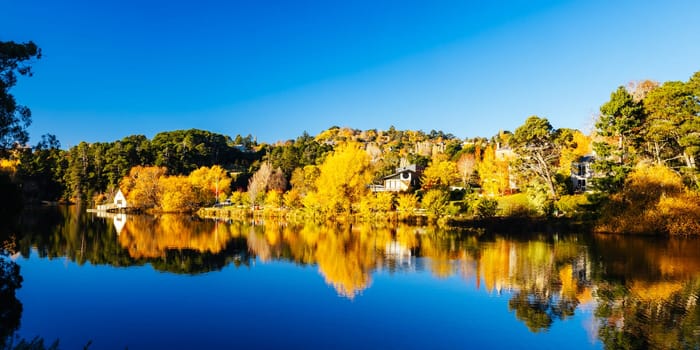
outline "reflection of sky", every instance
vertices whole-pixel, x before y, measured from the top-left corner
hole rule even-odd
[[[508,310],[509,293],[489,293],[485,288],[477,289],[474,280],[465,281],[456,275],[446,278],[435,278],[428,269],[404,270],[394,273],[382,269],[373,273],[371,285],[352,300],[338,296],[332,286],[327,285],[315,266],[302,266],[285,262],[258,263],[249,268],[229,265],[221,271],[193,276],[156,272],[150,266],[123,268],[75,264],[62,259],[39,259],[34,252],[29,259],[18,259],[24,279],[23,287],[17,293],[24,306],[20,335],[30,338],[39,334],[48,341],[59,338],[64,349],[80,348],[92,338],[94,349],[205,348],[405,348],[560,348],[600,348],[600,343],[592,344],[584,325],[591,316],[590,312],[578,312],[566,321],[556,321],[547,332],[533,333]]]

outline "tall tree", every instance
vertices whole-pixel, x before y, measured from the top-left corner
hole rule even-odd
[[[259,203],[260,199],[259,196],[264,195],[267,191],[268,183],[273,171],[272,167],[269,162],[263,162],[260,168],[252,177],[249,181],[248,188],[248,194],[250,198],[251,204],[254,206]]]
[[[35,58],[37,59],[41,57],[41,50],[31,41],[23,44],[19,44],[12,41],[6,42],[0,41],[0,152],[6,151],[16,145],[23,145],[27,143],[28,137],[27,128],[31,122],[31,113],[30,109],[17,103],[13,95],[9,94],[9,90],[16,84],[18,75],[27,76],[32,76],[31,67],[27,62]]]
[[[641,101],[635,101],[634,97],[621,85],[617,90],[612,93],[609,101],[602,105],[600,109],[601,113],[595,125],[597,135],[603,139],[593,143],[593,147],[597,157],[593,167],[599,176],[594,183],[597,188],[604,192],[617,192],[621,187],[626,175],[631,169],[639,144],[639,138],[645,117]]]
[[[339,147],[330,155],[326,159],[320,167],[320,174],[316,182],[318,191],[317,196],[321,206],[326,213],[333,215],[338,212],[351,213],[354,204],[359,203],[360,199],[368,190],[367,185],[371,182],[372,174],[369,156],[359,144],[349,143]]]
[[[646,129],[646,138],[652,145],[651,149],[654,160],[659,164],[665,163],[670,160],[680,159],[686,167],[693,169],[696,167],[696,159],[700,150],[700,101],[691,84],[677,81],[669,81],[649,93],[644,100],[644,106],[649,114]]]
[[[424,171],[421,180],[423,189],[427,190],[437,188],[442,189],[446,189],[459,178],[457,167],[455,163],[443,157],[436,157]]]
[[[555,177],[561,152],[561,145],[563,140],[559,140],[560,132],[554,129],[546,118],[541,118],[537,116],[531,116],[526,120],[525,124],[517,128],[510,142],[513,149],[519,157],[515,164],[517,169],[526,177],[533,177],[529,175],[534,175],[535,179],[539,179],[546,187],[551,198],[557,199],[556,183]]]

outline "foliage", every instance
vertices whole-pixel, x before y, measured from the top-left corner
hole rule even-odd
[[[443,190],[437,189],[433,189],[426,192],[423,196],[421,203],[421,207],[426,210],[426,211],[430,217],[437,217],[444,214],[448,204],[449,198],[449,193]]]
[[[357,144],[350,143],[345,145],[337,147],[335,151],[326,158],[324,162],[319,168],[320,174],[316,182],[317,198],[323,211],[331,215],[339,212],[351,214],[353,205],[358,203],[368,190],[367,186],[373,178],[368,154]]]
[[[307,165],[302,168],[298,168],[294,169],[290,183],[293,189],[297,190],[301,194],[299,195],[304,195],[309,192],[316,190],[316,181],[320,175],[320,171],[319,167],[312,165]]]
[[[272,169],[271,165],[267,162],[263,162],[259,169],[254,174],[249,181],[248,186],[248,193],[250,200],[251,205],[256,205],[260,204],[260,199],[266,192],[268,188],[268,183],[272,174]]]
[[[620,86],[617,90],[612,93],[609,101],[600,107],[601,114],[595,125],[597,135],[603,139],[593,143],[593,147],[597,156],[593,168],[598,175],[593,184],[599,190],[609,193],[613,193],[620,190],[626,176],[633,166],[639,146],[639,137],[645,118],[642,102],[635,100],[624,87]]]
[[[286,207],[293,209],[297,209],[302,207],[302,203],[301,200],[302,198],[299,191],[294,188],[293,188],[283,194],[283,202]]]
[[[32,76],[31,66],[27,63],[35,58],[37,59],[41,58],[41,50],[34,43],[30,41],[26,43],[16,43],[12,41],[0,41],[0,157],[6,156],[6,151],[16,146],[21,146],[26,144],[28,140],[27,128],[31,122],[31,113],[30,109],[22,105],[18,105],[14,97],[8,92],[17,82],[18,75],[25,76]]]
[[[264,204],[266,208],[279,208],[281,207],[283,202],[283,198],[279,191],[275,190],[270,190],[266,195]]]
[[[196,184],[192,182],[192,178],[183,176],[161,176],[158,182],[158,189],[160,192],[158,199],[158,206],[162,211],[169,212],[178,212],[193,211],[199,207],[201,203],[199,199],[203,196],[197,194],[204,192],[198,189]]]
[[[535,116],[531,116],[526,120],[525,124],[517,128],[511,140],[511,144],[518,155],[518,159],[515,163],[518,170],[523,177],[536,179],[547,187],[548,194],[551,198],[556,199],[558,195],[556,188],[556,181],[555,177],[564,144],[568,143],[572,137],[571,133],[554,129],[547,119]]]
[[[477,167],[479,176],[481,181],[481,187],[484,194],[493,197],[505,193],[508,188],[509,188],[510,178],[507,159],[500,159],[496,156],[495,149],[489,146],[484,151],[483,158]]]
[[[513,195],[503,196],[498,198],[498,210],[503,216],[516,217],[524,217],[533,216],[536,211],[526,193],[518,193]]]
[[[494,217],[496,215],[498,206],[498,201],[490,198],[482,197],[477,201],[476,206],[476,214],[477,218],[482,219]]]
[[[423,190],[436,189],[446,189],[459,178],[456,165],[455,163],[446,159],[439,159],[433,159],[433,160],[428,167],[424,169],[421,181]]]
[[[633,233],[646,234],[661,233],[677,235],[699,234],[700,230],[700,196],[696,193],[688,191],[685,187],[680,176],[668,168],[660,165],[639,165],[628,177],[621,192],[612,196],[603,211],[603,215],[599,220],[597,229],[601,231],[621,233]]]
[[[130,206],[141,208],[153,208],[159,206],[161,193],[160,182],[160,178],[164,176],[167,172],[166,167],[148,167],[136,166],[130,170],[129,175],[122,180],[120,187],[125,195]]]
[[[212,204],[216,201],[218,201],[221,195],[228,196],[231,192],[231,179],[223,168],[217,165],[210,167],[201,167],[191,172],[188,177],[190,183],[197,191],[200,195],[197,201],[208,205]]]
[[[560,197],[556,203],[556,207],[559,214],[565,217],[574,218],[580,217],[585,214],[587,210],[587,206],[591,204],[587,196],[583,194],[576,194],[574,195],[565,195]]]
[[[548,216],[552,214],[554,209],[553,203],[554,201],[550,198],[548,194],[548,190],[545,185],[541,183],[536,182],[529,185],[526,190],[526,194],[530,204],[536,211],[539,215],[543,215]]]
[[[468,187],[471,185],[469,180],[472,175],[476,170],[476,159],[474,153],[462,153],[456,163],[456,166],[463,186]]]
[[[568,177],[571,173],[571,164],[584,156],[590,155],[592,151],[592,139],[588,136],[577,130],[570,130],[571,135],[571,139],[567,147],[562,148],[560,158],[558,162],[559,166],[557,170],[558,174]]]
[[[403,193],[398,195],[396,202],[396,210],[402,217],[406,217],[414,213],[414,212],[418,207],[418,198],[415,194],[411,193]]]

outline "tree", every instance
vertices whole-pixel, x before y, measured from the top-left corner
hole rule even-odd
[[[161,189],[160,184],[160,178],[164,176],[167,171],[165,167],[148,167],[136,166],[130,170],[129,175],[122,180],[120,187],[126,196],[130,206],[144,208],[153,208],[159,206],[160,202]]]
[[[270,177],[272,173],[272,167],[268,162],[264,162],[258,170],[249,181],[248,188],[248,194],[250,198],[251,204],[254,206],[260,203],[258,198],[260,194],[265,194],[267,190]]]
[[[571,176],[571,166],[572,162],[575,162],[584,156],[591,154],[592,150],[592,141],[590,137],[577,130],[566,130],[571,133],[571,141],[562,148],[559,163],[558,173],[566,177]]]
[[[434,189],[432,188],[446,189],[457,179],[459,178],[456,165],[454,162],[439,157],[434,159],[428,167],[424,171],[422,177],[422,185],[423,189]]]
[[[166,212],[176,212],[193,211],[200,205],[200,199],[197,195],[199,192],[192,182],[192,177],[178,176],[161,176],[158,181],[160,193],[158,200],[160,209]]]
[[[653,158],[657,164],[664,164],[679,158],[686,167],[692,169],[696,168],[696,159],[700,151],[700,102],[697,91],[693,91],[692,84],[675,81],[669,81],[649,93],[644,100],[644,106],[649,115],[647,121],[645,139],[652,144],[651,151]]]
[[[609,101],[602,105],[600,109],[601,113],[595,125],[597,135],[603,139],[594,143],[593,147],[597,157],[593,167],[598,176],[594,181],[594,185],[598,190],[608,193],[619,191],[626,175],[631,169],[633,165],[633,158],[639,146],[639,137],[645,118],[642,103],[635,100],[624,87],[620,86],[617,90],[612,93]]]
[[[415,210],[418,206],[418,199],[416,195],[412,193],[403,193],[398,196],[397,200],[396,209],[399,214],[403,217],[407,217],[412,214],[413,214]]]
[[[469,185],[469,179],[475,170],[476,168],[476,161],[475,157],[473,153],[463,153],[457,161],[456,165],[464,187]]]
[[[206,204],[210,204],[218,201],[221,196],[228,196],[231,192],[231,179],[223,168],[217,165],[211,167],[201,167],[189,174],[188,178],[194,188],[199,190],[201,197],[199,201]]]
[[[515,164],[520,173],[529,178],[533,176],[545,184],[552,199],[557,199],[557,193],[555,184],[556,180],[555,176],[561,152],[561,148],[562,140],[558,140],[559,132],[553,128],[547,119],[536,116],[530,116],[523,125],[517,128],[511,140],[511,144],[515,152],[519,157]]]
[[[439,189],[431,189],[425,193],[422,199],[421,205],[426,211],[430,217],[437,217],[445,213],[447,206],[449,198],[449,193],[443,190]]]
[[[490,146],[485,148],[483,155],[483,159],[477,165],[479,177],[481,181],[481,187],[484,193],[485,194],[492,197],[504,193],[507,188],[509,187],[510,177],[508,166],[508,160],[497,158],[494,148]]]
[[[353,210],[353,205],[359,202],[368,189],[368,185],[371,181],[372,175],[369,156],[360,144],[348,143],[337,148],[332,154],[328,156],[320,167],[320,174],[316,182],[318,199],[323,211],[330,215],[340,212],[351,214]]]
[[[27,143],[28,137],[27,128],[31,122],[31,112],[29,108],[17,104],[14,96],[9,93],[9,90],[16,84],[18,75],[27,76],[32,76],[31,66],[26,63],[34,58],[38,59],[41,58],[41,50],[31,41],[26,43],[20,44],[10,41],[6,42],[0,41],[0,154],[16,145],[23,145]]]
[[[305,195],[309,192],[316,190],[316,181],[320,174],[320,170],[319,167],[313,165],[309,165],[302,168],[298,168],[293,171],[290,183],[293,189],[297,190],[301,196]]]

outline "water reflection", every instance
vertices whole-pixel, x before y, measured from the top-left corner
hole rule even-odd
[[[700,311],[696,306],[700,290],[700,240],[655,240],[629,237],[568,234],[524,234],[515,237],[486,232],[450,232],[433,227],[349,225],[315,225],[295,226],[277,222],[258,223],[205,221],[187,216],[113,216],[104,219],[64,209],[59,214],[48,214],[41,220],[28,219],[17,239],[17,250],[26,256],[34,249],[42,257],[65,256],[76,262],[120,266],[149,264],[158,270],[191,274],[218,270],[228,265],[251,266],[255,260],[262,262],[281,260],[316,266],[326,283],[342,297],[357,298],[372,285],[373,275],[380,270],[390,273],[427,273],[437,279],[460,278],[485,293],[508,298],[508,310],[532,332],[546,331],[556,322],[568,319],[584,308],[594,310],[593,329],[606,346],[612,348],[697,348],[700,344]]]

